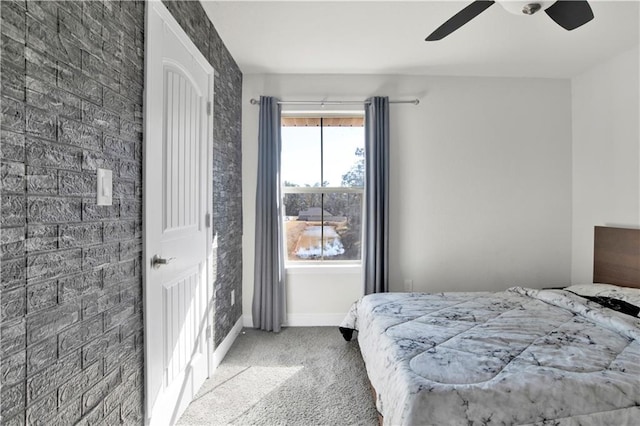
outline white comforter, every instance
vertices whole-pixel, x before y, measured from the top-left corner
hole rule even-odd
[[[371,383],[377,392],[377,407],[387,425],[526,424],[532,423],[574,425],[581,424],[640,425],[640,320],[615,312],[567,292],[513,288],[501,293],[447,293],[441,294],[391,293],[368,295],[355,304],[341,326],[359,330],[358,339]]]

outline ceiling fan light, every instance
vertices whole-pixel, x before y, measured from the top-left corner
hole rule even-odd
[[[519,15],[531,15],[542,10],[544,10],[551,6],[556,1],[537,1],[527,0],[523,1],[519,0],[503,0],[498,2],[506,11],[512,14]]]
[[[522,8],[522,13],[526,15],[532,15],[541,9],[541,5],[538,3],[530,3],[526,5]]]

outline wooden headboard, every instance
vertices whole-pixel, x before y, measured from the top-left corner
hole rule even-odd
[[[628,287],[640,288],[640,229],[633,229],[606,227],[596,227],[594,233],[594,268],[593,283],[605,283]]]

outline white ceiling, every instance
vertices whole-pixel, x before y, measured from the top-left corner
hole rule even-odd
[[[576,75],[597,63],[638,45],[640,14],[638,1],[589,1],[595,16],[594,20],[573,31],[565,31],[542,12],[532,16],[518,16],[510,14],[499,5],[495,4],[464,26],[441,41],[425,43],[424,38],[444,22],[471,2],[441,1],[221,1],[201,0],[208,15],[231,53],[244,73],[305,73],[447,75],[533,77],[566,78]]]

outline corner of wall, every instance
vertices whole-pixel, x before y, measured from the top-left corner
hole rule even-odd
[[[639,47],[637,46],[601,63],[571,79],[572,113],[572,258],[571,283],[592,282],[593,254],[593,238],[594,226],[616,226],[635,227],[640,226],[640,111],[639,103],[640,85],[640,62]]]

